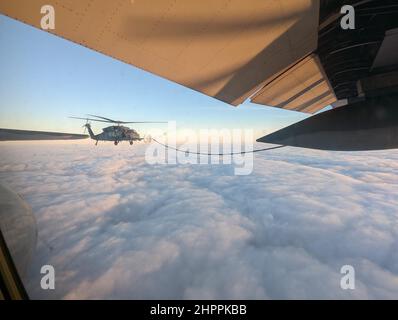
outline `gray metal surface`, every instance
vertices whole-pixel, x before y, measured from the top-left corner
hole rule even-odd
[[[398,148],[398,95],[389,95],[389,96],[373,98],[365,101],[330,110],[311,117],[273,133],[258,139],[258,142],[277,144],[291,146],[326,150],[343,151],[376,150]]]

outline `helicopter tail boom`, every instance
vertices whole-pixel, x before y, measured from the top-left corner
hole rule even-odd
[[[86,127],[91,138],[91,139],[96,140],[97,140],[95,135],[91,128],[91,125],[88,123],[84,125]]]

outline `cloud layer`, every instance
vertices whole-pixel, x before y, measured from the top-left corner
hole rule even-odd
[[[221,299],[330,298],[356,299],[398,298],[398,151],[343,153],[289,148],[256,154],[253,173],[248,176],[234,176],[232,165],[148,165],[144,159],[144,146],[75,144],[4,143],[0,145],[0,179],[22,195],[32,207],[38,223],[39,239],[36,253],[29,272],[28,291],[33,298],[111,298],[132,299],[155,298],[160,299],[177,298]],[[56,273],[56,291],[40,290],[40,267],[44,264],[54,265]],[[340,267],[347,264],[354,266],[356,273],[356,290],[340,289]]]

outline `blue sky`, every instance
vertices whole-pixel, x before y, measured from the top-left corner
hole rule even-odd
[[[248,101],[236,108],[217,100],[93,51],[29,26],[0,15],[0,128],[10,128],[59,131],[82,133],[81,122],[68,118],[68,116],[84,116],[87,112],[127,121],[163,121],[176,120],[178,128],[206,129],[237,128],[253,128],[257,135],[275,130],[305,118],[305,114],[252,104]],[[137,130],[144,129],[143,125],[136,125]],[[96,128],[102,128],[104,124],[99,124]]]

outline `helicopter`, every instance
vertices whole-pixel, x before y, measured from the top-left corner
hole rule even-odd
[[[134,141],[140,141],[144,140],[146,142],[151,140],[150,136],[142,137],[140,135],[137,131],[128,127],[122,125],[122,124],[141,123],[168,123],[166,122],[146,122],[148,121],[141,122],[121,121],[108,118],[100,116],[88,114],[86,118],[78,117],[68,117],[70,118],[77,119],[86,120],[86,122],[83,126],[89,132],[90,138],[96,141],[95,145],[97,145],[99,141],[113,141],[115,146],[122,141],[129,141],[130,145],[133,145]],[[89,121],[94,121],[98,122],[111,123],[116,125],[114,125],[103,128],[103,132],[98,134],[94,134]]]

